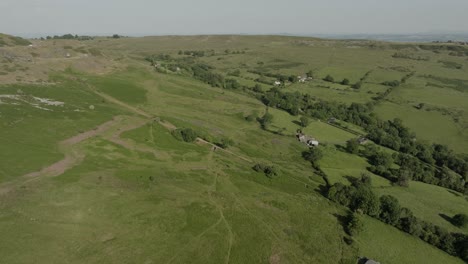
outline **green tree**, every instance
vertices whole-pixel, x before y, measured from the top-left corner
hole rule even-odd
[[[193,129],[189,128],[186,128],[182,129],[177,129],[172,132],[172,134],[178,139],[187,142],[191,142],[195,141],[198,136],[196,132]]]
[[[358,82],[353,85],[352,84],[352,88],[356,89],[360,89],[362,86],[362,82],[358,81],[360,82]]]
[[[265,129],[272,123],[273,119],[273,115],[267,112],[259,119],[259,121],[263,129]]]
[[[263,93],[263,89],[261,85],[259,84],[255,84],[254,88],[253,86],[253,91],[259,93]]]
[[[468,215],[461,213],[456,215],[452,218],[452,222],[455,226],[460,227],[464,227],[468,226]]]
[[[349,235],[354,236],[358,234],[363,231],[364,227],[364,225],[360,215],[358,213],[352,212],[348,214],[347,221],[346,230]]]
[[[343,85],[349,85],[350,81],[348,80],[350,79],[344,78],[341,83]]]
[[[371,176],[367,173],[362,173],[361,176],[361,182],[365,185],[371,187],[372,185],[372,180]]]
[[[376,166],[381,166],[387,169],[393,164],[393,159],[391,155],[391,154],[384,152],[378,152],[372,156],[371,159],[371,163]]]
[[[313,78],[313,74],[314,75],[312,70],[311,70],[307,72],[306,75],[308,78]]]
[[[398,173],[398,176],[396,184],[403,187],[407,187],[409,186],[409,182],[411,178],[411,174],[408,170],[400,169]]]
[[[305,127],[304,128],[308,126],[310,123],[310,121],[308,117],[304,116],[303,115],[300,119],[300,123],[301,127]]]
[[[314,166],[317,166],[317,162],[323,157],[323,153],[321,149],[318,147],[313,147],[315,148],[311,148],[310,150],[303,153],[303,157],[307,160],[311,162]]]
[[[296,83],[298,81],[298,77],[296,75],[292,75],[288,77],[288,81],[292,83]]]
[[[396,225],[398,222],[400,218],[401,207],[397,199],[394,197],[390,195],[384,195],[380,197],[380,211],[379,218],[384,222],[392,225]]]
[[[347,141],[346,145],[346,149],[349,153],[353,154],[357,154],[359,150],[359,145],[360,145],[357,139],[351,139]]]
[[[350,204],[351,209],[355,210],[361,210],[362,212],[371,216],[375,216],[379,214],[380,202],[378,198],[375,194],[370,187],[360,183],[357,187]]]
[[[327,75],[324,79],[324,81],[330,82],[334,82],[334,78],[330,75]]]

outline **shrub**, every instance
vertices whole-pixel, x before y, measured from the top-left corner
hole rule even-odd
[[[456,226],[459,227],[464,227],[468,226],[468,215],[460,213],[460,214],[455,215],[452,219],[452,223]]]
[[[357,139],[351,139],[347,141],[346,145],[346,149],[349,153],[354,154],[358,153],[359,147],[359,143]]]
[[[322,80],[329,82],[334,82],[334,78],[330,75],[328,75]]]
[[[348,215],[347,220],[346,231],[349,235],[353,236],[358,234],[363,231],[364,227],[361,217],[359,214],[353,212]]]
[[[228,148],[228,147],[233,145],[234,143],[234,141],[232,139],[228,138],[223,138],[218,142],[217,141],[216,145],[224,149]]]
[[[400,218],[400,213],[401,209],[398,200],[394,197],[390,195],[384,195],[380,197],[380,211],[379,218],[384,222],[392,225],[396,225],[398,222]]]
[[[193,129],[189,128],[186,128],[182,129],[177,129],[172,132],[173,136],[180,140],[187,142],[191,142],[195,141],[198,136],[198,135]]]
[[[278,171],[274,166],[257,163],[252,167],[255,171],[259,172],[263,172],[268,178],[273,178],[271,177],[277,176],[279,175]]]
[[[310,122],[310,121],[306,116],[302,116],[300,119],[300,123],[301,127],[305,127],[304,128],[308,126]]]

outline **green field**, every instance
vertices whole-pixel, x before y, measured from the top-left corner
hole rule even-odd
[[[16,81],[16,71],[0,77],[0,210],[0,255],[3,263],[355,263],[358,257],[368,257],[384,263],[463,263],[463,261],[419,239],[368,216],[364,217],[364,230],[350,240],[342,219],[350,210],[324,197],[325,181],[301,154],[309,149],[295,138],[303,112],[295,116],[274,107],[266,107],[251,87],[258,83],[265,92],[273,86],[255,80],[263,76],[268,81],[277,80],[267,74],[302,75],[311,70],[314,78],[304,83],[285,84],[281,91],[308,94],[319,100],[349,104],[374,102],[375,97],[389,89],[381,82],[399,80],[410,72],[416,74],[375,104],[374,113],[384,119],[400,118],[421,140],[446,144],[458,153],[468,154],[468,91],[463,89],[467,76],[453,65],[468,67],[465,59],[448,55],[448,50],[437,53],[426,50],[411,51],[417,55],[431,57],[428,61],[391,57],[399,49],[387,43],[272,36],[167,36],[117,39],[99,38],[85,42],[61,40],[45,41],[42,58],[27,71],[28,78],[49,76],[46,83]],[[468,212],[467,196],[449,189],[414,181],[406,188],[395,186],[389,180],[368,171],[369,160],[344,150],[347,141],[366,133],[363,128],[343,122],[351,131],[332,126],[325,120],[311,118],[303,132],[319,141],[324,156],[318,163],[330,183],[350,184],[350,179],[369,173],[373,190],[379,195],[389,194],[394,196],[417,217],[453,232],[468,234],[468,229],[456,227],[443,217]],[[209,65],[214,72],[222,74],[239,70],[238,76],[233,77],[246,89],[224,89],[206,84],[183,71],[164,73],[143,59],[149,55],[168,54],[174,58],[185,58],[178,51],[201,50],[214,53],[195,59],[196,63]],[[45,58],[56,45],[95,51],[88,56],[69,58]],[[204,141],[184,142],[171,135],[175,128],[192,128]],[[271,177],[252,169],[255,164],[274,166],[278,175]],[[267,112],[274,117],[264,130],[256,119],[248,120],[247,116],[261,117]],[[224,140],[231,142],[225,150],[218,146]],[[334,83],[321,80],[328,75],[334,76]],[[360,90],[350,87],[360,80],[362,84]],[[346,77],[351,84],[339,84]],[[424,102],[422,110],[414,107]]]

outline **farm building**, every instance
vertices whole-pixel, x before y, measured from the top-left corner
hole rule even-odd
[[[301,132],[297,132],[296,135],[296,139],[297,137],[298,141],[307,145],[310,147],[314,147],[319,145],[319,143],[316,139],[306,135]]]
[[[358,143],[362,145],[366,144],[368,141],[369,140],[365,137],[362,137],[362,136],[358,138]]]

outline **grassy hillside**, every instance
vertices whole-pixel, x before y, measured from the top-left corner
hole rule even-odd
[[[80,40],[60,40],[34,41],[36,56],[24,47],[8,47],[8,52],[18,55],[11,61],[0,61],[0,69],[16,69],[0,74],[0,144],[6,151],[0,152],[0,254],[5,263],[103,263],[129,262],[144,263],[356,263],[357,257],[368,257],[384,263],[464,263],[462,260],[375,218],[362,216],[363,230],[354,236],[349,234],[346,216],[351,210],[328,199],[326,192],[327,184],[343,183],[348,186],[364,172],[372,178],[372,191],[379,195],[392,195],[415,216],[452,232],[467,234],[467,229],[454,226],[449,219],[458,213],[468,212],[467,195],[446,188],[411,180],[408,187],[396,186],[391,180],[368,171],[373,162],[364,155],[365,145],[359,146],[359,152],[354,154],[346,150],[346,141],[367,133],[364,128],[341,120],[340,126],[331,124],[326,119],[309,117],[309,124],[301,130],[318,140],[323,157],[314,167],[302,155],[310,149],[294,137],[306,112],[294,115],[273,106],[267,107],[260,98],[282,75],[289,77],[311,73],[312,77],[303,83],[283,81],[280,91],[307,95],[316,100],[346,104],[375,102],[374,114],[384,119],[400,118],[420,139],[446,144],[457,153],[465,153],[468,136],[465,124],[468,120],[464,88],[466,57],[450,55],[451,49],[415,44],[393,44],[365,41],[336,41],[307,38],[267,36],[192,36]],[[151,65],[145,57],[167,55],[190,66],[202,65],[214,73],[236,81],[242,86],[230,89],[207,84],[185,69],[171,65],[171,61],[160,57]],[[200,138],[185,143],[174,136],[176,128],[192,128]],[[409,80],[378,100],[389,88],[382,83],[401,79],[414,72]],[[253,170],[256,164],[273,167],[276,174]],[[261,119],[266,112],[274,118],[262,130]],[[34,63],[20,58],[26,54],[34,58]],[[389,153],[397,152],[383,147],[376,148]],[[322,80],[328,75],[333,76],[334,82]],[[352,88],[360,81],[361,88]],[[203,50],[204,56],[194,55]]]
[[[32,44],[29,41],[20,37],[13,36],[0,33],[0,47],[11,46],[26,46]]]

